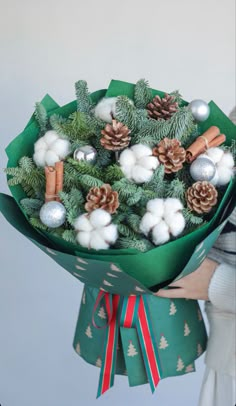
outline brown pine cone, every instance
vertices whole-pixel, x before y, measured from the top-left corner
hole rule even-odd
[[[168,95],[170,94],[164,94],[166,95],[162,98],[158,95],[155,96],[151,102],[147,105],[147,109],[149,116],[150,117],[154,119],[159,120],[163,119],[166,120],[170,119],[173,114],[178,110],[178,103],[173,100],[175,100],[174,96]]]
[[[186,196],[188,208],[192,211],[194,211],[199,214],[208,213],[212,208],[215,204],[216,206],[218,193],[214,186],[210,183],[206,181],[199,181],[195,183],[192,186],[187,189]]]
[[[185,150],[181,145],[180,141],[176,139],[174,139],[164,138],[157,146],[153,148],[153,155],[159,158],[160,163],[164,164],[165,168],[165,173],[169,174],[173,172],[178,172],[183,166],[183,162],[184,164],[186,156],[186,152]]]
[[[96,209],[100,208],[104,210],[105,210],[111,214],[115,213],[117,208],[119,207],[118,192],[112,190],[111,186],[109,184],[105,184],[100,187],[94,187],[90,189],[88,194],[86,198],[87,202],[85,206],[86,211],[91,212]]]
[[[131,137],[129,136],[130,132],[131,132],[127,126],[122,123],[117,121],[118,120],[112,120],[112,124],[107,124],[104,129],[104,130],[100,131],[103,136],[100,140],[101,144],[105,149],[113,151],[118,151],[123,149],[127,147],[129,144]]]

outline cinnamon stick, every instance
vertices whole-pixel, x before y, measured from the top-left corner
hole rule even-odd
[[[45,169],[46,183],[45,202],[55,201],[56,187],[56,172],[54,167],[50,166],[46,166]]]
[[[186,160],[189,164],[190,163],[199,155],[204,152],[210,147],[211,147],[211,143],[219,136],[220,132],[219,128],[215,126],[212,126],[205,132],[195,140],[195,141],[186,151]]]
[[[218,136],[210,142],[209,147],[209,148],[216,147],[220,145],[225,142],[226,138],[227,137],[223,134],[221,134]]]
[[[60,203],[60,198],[58,196],[59,192],[63,190],[63,178],[64,166],[64,162],[62,161],[60,161],[55,163],[56,177],[56,201],[59,201]]]

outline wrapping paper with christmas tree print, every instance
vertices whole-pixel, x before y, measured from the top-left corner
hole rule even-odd
[[[20,186],[10,187],[13,198],[0,193],[0,209],[8,222],[71,274],[85,284],[85,293],[88,308],[85,313],[82,302],[74,344],[77,351],[89,362],[93,364],[102,364],[102,354],[97,354],[97,349],[101,348],[104,333],[106,329],[101,330],[93,328],[91,316],[95,298],[99,291],[102,291],[127,297],[131,295],[146,295],[148,299],[155,337],[163,370],[163,377],[189,372],[194,369],[193,362],[205,348],[206,340],[205,328],[202,322],[197,302],[193,301],[177,300],[173,302],[152,296],[152,291],[162,286],[167,287],[168,283],[196,270],[204,259],[223,227],[235,204],[235,181],[231,180],[212,220],[191,233],[145,253],[141,253],[133,249],[115,249],[96,251],[87,249],[68,243],[49,233],[38,230],[29,225],[27,217],[20,205],[20,200],[26,196],[24,192]],[[147,382],[141,361],[139,348],[135,329],[131,328],[122,332],[122,345],[118,351],[116,370],[118,374],[127,370],[131,386]],[[24,155],[32,156],[34,143],[37,138],[39,130],[34,115],[22,133],[11,142],[6,151],[9,158],[8,167],[13,167],[17,165],[20,158]],[[218,107],[214,103],[210,102],[211,113],[207,121],[199,125],[202,131],[213,125],[217,125],[227,137],[226,145],[235,137],[236,128]],[[107,91],[103,90],[97,91],[91,95],[93,101],[97,102],[104,96],[126,95],[133,99],[134,85],[118,81],[112,81]],[[66,117],[76,110],[76,101],[60,108],[48,95],[41,101],[47,111],[49,116],[56,113]],[[92,340],[91,334],[93,338],[94,352],[88,347],[85,339]],[[138,374],[130,374],[134,364],[132,360],[136,363]],[[154,90],[152,95],[164,93]],[[190,344],[186,347],[186,338]]]

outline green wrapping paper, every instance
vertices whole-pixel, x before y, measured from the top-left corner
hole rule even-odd
[[[102,366],[102,349],[106,327],[102,329],[95,328],[92,322],[93,315],[97,324],[106,322],[106,309],[102,301],[95,313],[94,308],[99,291],[115,294],[125,297],[132,295],[143,295],[147,298],[154,335],[162,367],[162,378],[178,375],[194,371],[194,361],[205,350],[207,337],[200,309],[197,301],[179,299],[172,301],[153,296],[153,292],[161,286],[167,287],[169,282],[181,278],[197,269],[204,260],[225,224],[235,205],[235,181],[232,179],[211,221],[189,234],[144,253],[131,249],[113,249],[97,251],[89,250],[67,242],[46,232],[41,231],[30,226],[26,215],[20,205],[20,201],[26,195],[20,186],[11,187],[12,197],[0,193],[0,210],[10,224],[72,275],[85,284],[73,346],[78,354],[88,362],[98,366]],[[130,386],[147,383],[147,376],[144,368],[138,339],[134,328],[125,329],[120,326],[117,354],[116,374],[128,374]],[[38,135],[38,127],[33,116],[21,134],[12,141],[6,150],[9,159],[8,167],[16,166],[20,158],[24,155],[32,156],[34,143]],[[207,121],[199,125],[202,132],[212,125],[218,126],[227,137],[226,145],[236,136],[236,128],[214,102],[210,102],[211,113]],[[112,80],[108,90],[99,90],[91,95],[92,100],[97,103],[104,96],[109,97],[125,95],[132,99],[134,94],[134,84]],[[76,109],[76,101],[60,107],[47,95],[42,102],[49,116],[55,113],[67,118]],[[163,95],[163,92],[153,90],[153,95],[158,94]]]

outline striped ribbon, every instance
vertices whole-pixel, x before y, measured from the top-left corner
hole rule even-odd
[[[102,292],[100,291],[95,305],[97,305],[104,295],[106,308],[108,318],[108,322],[106,332],[102,366],[100,374],[99,384],[97,396],[98,397],[114,385],[114,380],[117,352],[117,346],[119,327],[132,328],[136,329],[143,357],[145,368],[152,392],[154,392],[161,378],[161,371],[160,360],[152,326],[149,308],[146,295],[138,296],[133,295],[128,297],[122,297],[118,295],[112,295],[106,292]],[[111,300],[112,302],[112,306],[110,306]]]

